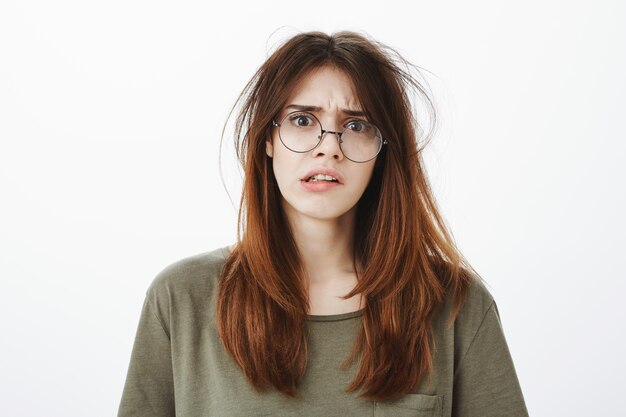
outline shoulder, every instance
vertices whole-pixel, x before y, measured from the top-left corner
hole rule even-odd
[[[183,296],[195,293],[210,291],[216,282],[219,275],[229,253],[229,249],[227,246],[192,255],[178,260],[167,265],[156,275],[147,289],[146,294],[150,300],[158,304]]]
[[[466,300],[454,322],[453,331],[455,363],[455,370],[461,358],[465,357],[470,347],[475,339],[481,328],[489,327],[494,325],[494,318],[498,315],[495,299],[488,287],[487,283],[482,277],[472,272]]]
[[[466,289],[466,295],[462,302],[460,310],[454,321],[456,325],[461,325],[464,327],[477,327],[477,322],[479,323],[494,302],[494,298],[488,287],[487,282],[476,272],[472,269],[470,270],[464,268],[461,273],[463,282]],[[451,286],[446,288],[446,296],[439,318],[441,320],[450,320],[457,304],[457,299]]]
[[[484,279],[475,273],[470,273],[470,283],[466,300],[459,314],[458,319],[462,320],[467,327],[476,328],[480,323],[489,309],[491,308],[495,301],[493,296],[487,286],[488,285]]]
[[[434,324],[437,332],[446,333],[452,332],[456,347],[461,350],[467,347],[476,333],[489,310],[492,309],[495,303],[494,298],[485,280],[479,275],[473,271],[464,270],[468,282],[466,296],[457,315],[451,323],[457,300],[453,295],[452,289],[448,289],[445,302],[441,311],[436,317]]]

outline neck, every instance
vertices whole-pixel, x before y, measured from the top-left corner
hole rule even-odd
[[[291,213],[287,215],[292,230],[293,236],[301,256],[303,264],[311,282],[322,282],[331,280],[339,274],[354,273],[353,260],[353,237],[355,213],[354,209],[337,218],[331,219],[320,219]]]

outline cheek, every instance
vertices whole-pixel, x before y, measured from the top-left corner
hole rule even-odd
[[[373,174],[374,163],[372,163],[368,162],[366,166],[356,174],[357,176],[360,180],[359,184],[361,191],[364,191],[367,186],[371,180],[371,178]]]
[[[297,175],[298,171],[298,161],[291,154],[291,152],[280,146],[274,146],[272,162],[274,174],[279,185],[280,186],[286,185],[291,183],[295,183],[298,179]]]

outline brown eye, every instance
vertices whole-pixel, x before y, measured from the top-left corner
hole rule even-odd
[[[369,125],[369,124],[363,121],[356,120],[358,121],[353,121],[349,122],[346,126],[346,128],[353,131],[357,133],[363,133],[368,131]]]
[[[308,127],[314,124],[315,124],[313,120],[309,115],[303,114],[296,114],[291,116],[290,115],[289,119],[291,123],[298,127]]]

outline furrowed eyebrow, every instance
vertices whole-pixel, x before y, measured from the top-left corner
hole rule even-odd
[[[287,106],[286,105],[285,109],[290,109],[302,111],[315,112],[322,112],[323,110],[321,107],[317,106],[291,104]],[[365,112],[361,110],[341,109],[340,108],[340,112],[344,114],[349,116],[362,117],[366,116]]]

